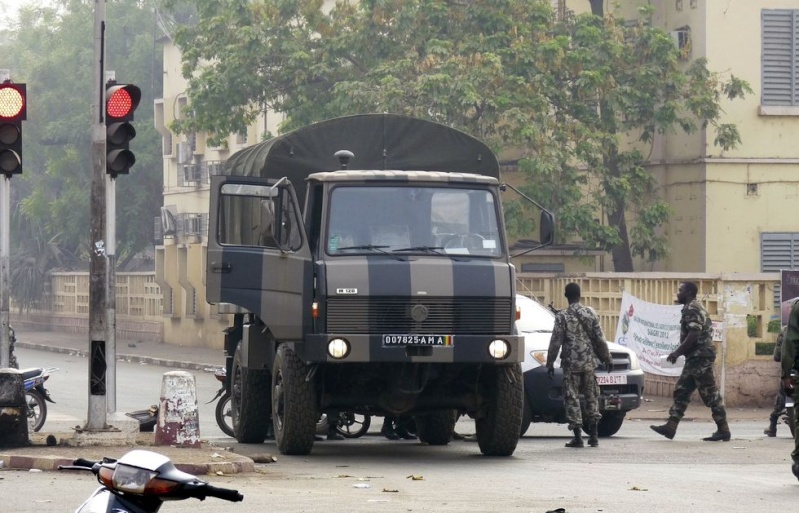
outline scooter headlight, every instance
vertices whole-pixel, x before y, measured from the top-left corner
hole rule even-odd
[[[157,476],[157,472],[149,471],[144,469],[118,464],[113,472],[111,488],[120,492],[143,495],[149,482]],[[100,476],[102,479],[104,467],[100,470]],[[103,484],[109,485],[104,482]]]

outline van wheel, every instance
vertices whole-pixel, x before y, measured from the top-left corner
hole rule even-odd
[[[488,456],[511,456],[515,450],[520,436],[524,397],[521,367],[518,363],[510,366],[501,366],[490,369],[483,384],[487,399],[486,414],[476,419],[476,433],[478,444],[482,453]]]
[[[271,420],[269,413],[271,376],[268,370],[247,368],[242,365],[241,345],[239,345],[234,354],[231,385],[232,389],[230,405],[231,423],[236,440],[241,443],[262,443],[267,435]]]
[[[313,379],[305,381],[309,369],[286,344],[279,346],[275,357],[272,380],[272,409],[274,421],[276,444],[281,454],[292,455],[307,455],[311,451],[320,414],[316,407],[316,393]]]
[[[446,445],[451,441],[458,416],[456,410],[441,410],[415,416],[416,424],[416,433],[420,441],[428,444],[437,446]]]
[[[529,428],[532,421],[532,411],[527,398],[525,394],[524,401],[524,405],[521,424],[520,432],[520,436],[523,436]]]

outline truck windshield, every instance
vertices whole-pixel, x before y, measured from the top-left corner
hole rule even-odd
[[[482,257],[495,257],[503,255],[503,241],[499,229],[497,204],[491,191],[483,188],[426,187],[415,184],[411,186],[360,186],[338,185],[331,191],[327,225],[327,252],[331,255],[375,254],[384,253],[439,255],[466,255]],[[372,248],[379,248],[379,253]]]

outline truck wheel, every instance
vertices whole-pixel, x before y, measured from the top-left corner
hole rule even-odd
[[[501,366],[490,370],[484,384],[487,402],[486,414],[476,419],[476,434],[479,447],[483,454],[489,456],[511,456],[515,450],[520,436],[524,397],[522,374],[520,364],[508,366]]]
[[[296,355],[292,349],[285,345],[280,345],[275,356],[272,381],[272,410],[274,419],[276,444],[281,454],[292,455],[306,455],[311,451],[320,414],[316,407],[316,394],[313,380],[305,380],[309,369]]]
[[[622,411],[616,411],[608,412],[602,413],[602,417],[598,424],[598,435],[601,437],[609,437],[618,432],[622,425],[626,415],[626,412]]]
[[[524,401],[524,405],[520,432],[520,436],[524,435],[529,428],[532,421],[532,411],[527,398],[525,394]]]
[[[451,441],[454,431],[458,415],[455,410],[441,410],[415,416],[416,433],[420,441],[435,446],[447,445]]]
[[[231,422],[236,440],[241,443],[262,443],[266,438],[271,419],[269,413],[271,376],[268,370],[247,368],[242,365],[241,345],[235,351],[232,369]]]

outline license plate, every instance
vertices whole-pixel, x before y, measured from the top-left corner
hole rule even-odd
[[[395,335],[383,335],[382,342],[383,346],[391,347],[402,346],[434,346],[447,347],[452,346],[454,337],[450,335],[428,335],[406,334],[402,335],[399,334]]]
[[[627,374],[608,374],[600,373],[596,375],[597,383],[600,385],[620,385],[627,384]]]

